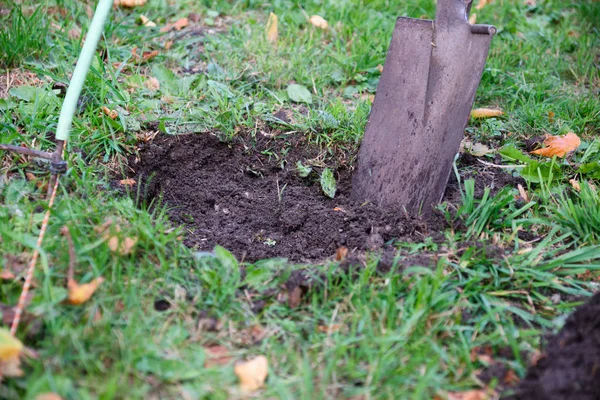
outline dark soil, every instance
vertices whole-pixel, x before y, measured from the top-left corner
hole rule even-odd
[[[600,399],[600,293],[598,293],[569,316],[564,327],[547,341],[544,354],[528,371],[526,376],[517,387],[515,394],[504,398],[514,400],[591,400]]]
[[[389,249],[393,239],[417,242],[428,236],[440,236],[446,224],[442,215],[434,214],[426,219],[408,215],[400,209],[380,209],[373,204],[359,204],[350,199],[351,170],[348,166],[352,157],[350,152],[339,151],[329,154],[305,143],[303,136],[274,132],[253,139],[247,138],[225,143],[209,133],[173,136],[160,135],[141,149],[139,162],[133,165],[147,201],[161,196],[169,208],[170,220],[187,227],[186,245],[205,251],[212,250],[215,245],[226,247],[240,259],[250,261],[273,257],[284,257],[294,262],[317,262],[334,256],[338,247],[345,246],[350,250],[349,257],[366,250]],[[327,198],[320,189],[319,176],[326,163],[336,171],[337,191],[334,199]],[[296,169],[296,161],[313,166],[313,171],[307,178],[301,178]],[[455,181],[449,183],[448,200],[456,200],[458,189]],[[505,177],[494,186],[505,186],[512,177],[502,172]]]

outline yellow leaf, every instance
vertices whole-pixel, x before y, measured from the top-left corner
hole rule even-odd
[[[265,33],[266,31],[266,38],[268,42],[274,44],[277,42],[278,38],[278,16],[271,12],[268,19],[266,26]]]
[[[471,111],[471,117],[474,118],[485,118],[496,117],[504,114],[501,110],[495,109],[483,108],[479,108]]]
[[[314,26],[323,30],[327,30],[329,27],[328,23],[325,19],[318,15],[314,15],[309,18],[309,22]]]
[[[68,282],[68,298],[67,303],[74,305],[79,305],[84,303],[90,299],[99,286],[104,280],[105,278],[99,277],[86,284],[78,284],[76,281],[72,280]]]
[[[549,157],[557,156],[558,157],[565,157],[567,153],[576,150],[579,146],[581,142],[580,138],[574,132],[570,132],[563,136],[556,136],[548,135],[544,141],[546,147],[530,152],[533,154]]]
[[[144,15],[140,15],[140,20],[143,25],[147,27],[156,27],[156,23],[155,23],[145,16]]]
[[[268,361],[266,357],[261,355],[250,360],[236,364],[234,367],[234,371],[240,381],[240,387],[243,391],[250,392],[255,391],[264,385],[264,383],[268,374]]]
[[[40,394],[35,397],[35,400],[63,400],[62,397],[57,394],[53,393],[42,393],[44,394]]]
[[[572,186],[576,191],[580,191],[581,189],[579,181],[574,179],[570,179],[569,181]]]
[[[0,381],[2,376],[13,377],[21,376],[23,373],[20,367],[20,355],[24,348],[22,343],[9,333],[8,329],[0,328]]]
[[[113,4],[115,5],[113,6],[119,6],[133,8],[131,7],[141,6],[145,4],[147,0],[114,0]]]

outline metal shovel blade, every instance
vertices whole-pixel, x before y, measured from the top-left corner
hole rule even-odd
[[[398,18],[359,154],[357,167],[353,177],[353,197],[360,201],[372,201],[381,206],[401,206],[411,213],[429,213],[441,199],[451,171],[454,157],[458,152],[487,56],[495,27],[487,25],[470,25],[467,19],[472,0],[438,0],[435,21],[406,18]]]

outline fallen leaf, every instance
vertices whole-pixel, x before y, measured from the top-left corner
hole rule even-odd
[[[43,394],[38,394],[35,398],[35,400],[63,400],[62,397],[57,394],[53,393],[41,393]]]
[[[132,48],[132,58],[139,64],[144,63],[155,57],[159,54],[158,50],[150,51],[146,51],[141,54],[141,55],[137,54],[137,47]]]
[[[112,110],[105,106],[102,106],[102,110],[105,115],[114,120],[118,117],[118,113],[116,110]]]
[[[485,155],[493,152],[489,147],[483,144],[479,143],[474,143],[471,147],[469,151],[471,155],[478,157],[481,157]]]
[[[252,392],[257,390],[263,386],[268,374],[268,361],[266,357],[261,355],[250,360],[236,364],[234,367],[234,371],[240,381],[240,388],[246,392]]]
[[[530,200],[527,192],[521,184],[517,184],[519,185],[517,186],[520,196],[525,202],[529,202]]]
[[[479,108],[471,111],[471,117],[476,119],[485,118],[495,117],[500,116],[504,114],[501,110],[497,109],[483,108]]]
[[[119,6],[131,8],[144,5],[147,1],[148,0],[114,0],[113,4],[115,5],[113,6]]]
[[[483,390],[471,390],[463,392],[448,392],[448,400],[489,400],[493,397],[493,392],[489,393]]]
[[[477,15],[478,14],[475,13],[471,14],[468,20],[470,24],[476,24],[477,16]]]
[[[309,18],[309,23],[310,23],[314,26],[323,30],[325,30],[329,29],[329,27],[328,23],[325,19],[318,15],[314,15]]]
[[[278,38],[278,19],[277,15],[271,12],[268,19],[265,30],[266,34],[266,38],[269,43],[274,44],[277,42]]]
[[[189,21],[188,18],[181,18],[174,23],[170,23],[166,25],[162,28],[160,30],[161,33],[165,33],[170,31],[174,29],[178,31],[181,30],[189,25]]]
[[[576,191],[581,191],[581,187],[579,181],[574,179],[570,179],[569,182]]]
[[[549,111],[548,114],[548,119],[549,123],[554,123],[555,121],[555,113],[551,111]]]
[[[159,90],[160,88],[160,83],[157,78],[153,77],[149,77],[145,82],[145,85],[148,89],[153,90]]]
[[[12,280],[16,278],[16,277],[12,271],[6,268],[4,268],[0,273],[0,279],[3,280]]]
[[[0,381],[2,376],[13,377],[21,376],[23,372],[20,368],[20,357],[24,347],[22,343],[16,338],[5,328],[0,328]]]
[[[533,154],[549,157],[557,156],[558,157],[565,157],[567,153],[571,152],[578,148],[581,143],[580,139],[574,132],[570,132],[563,136],[557,136],[547,135],[544,144],[546,147],[530,152]]]
[[[156,27],[156,23],[155,23],[149,19],[145,16],[144,15],[140,15],[140,21],[144,26],[149,27]]]
[[[480,10],[488,4],[489,4],[493,1],[491,0],[480,0],[476,7],[475,8],[475,9]]]
[[[119,181],[120,184],[124,186],[132,186],[136,184],[136,183],[135,179],[130,178],[128,179],[124,179]]]
[[[100,277],[92,280],[91,282],[83,284],[79,284],[74,280],[70,280],[67,285],[68,289],[68,295],[67,302],[72,305],[79,305],[84,303],[89,300],[94,293],[100,285],[104,280],[104,278]]]
[[[334,324],[330,325],[320,325],[317,327],[317,331],[323,333],[332,333],[337,332],[341,329],[343,325],[341,324]]]
[[[301,302],[302,296],[302,292],[301,287],[297,286],[290,290],[288,292],[288,306],[293,309],[299,306]]]
[[[505,375],[504,378],[504,382],[506,385],[513,386],[519,383],[520,379],[512,369],[509,369]]]
[[[344,246],[340,246],[336,251],[335,260],[338,261],[343,261],[346,257],[348,253],[348,248]]]
[[[229,351],[226,347],[218,345],[203,347],[206,354],[206,359],[204,365],[205,368],[209,368],[217,366],[227,365],[232,361],[233,357],[229,353]]]
[[[333,211],[340,212],[344,212],[345,214],[346,210],[340,207],[334,207]]]
[[[137,238],[126,237],[122,240],[117,236],[113,236],[108,239],[108,245],[111,251],[115,253],[122,255],[127,255],[131,254],[137,242]]]

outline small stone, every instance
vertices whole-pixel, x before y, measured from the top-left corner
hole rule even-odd
[[[384,241],[383,237],[379,234],[376,233],[369,236],[366,241],[366,247],[370,250],[374,250],[378,249],[382,247],[384,243]]]

